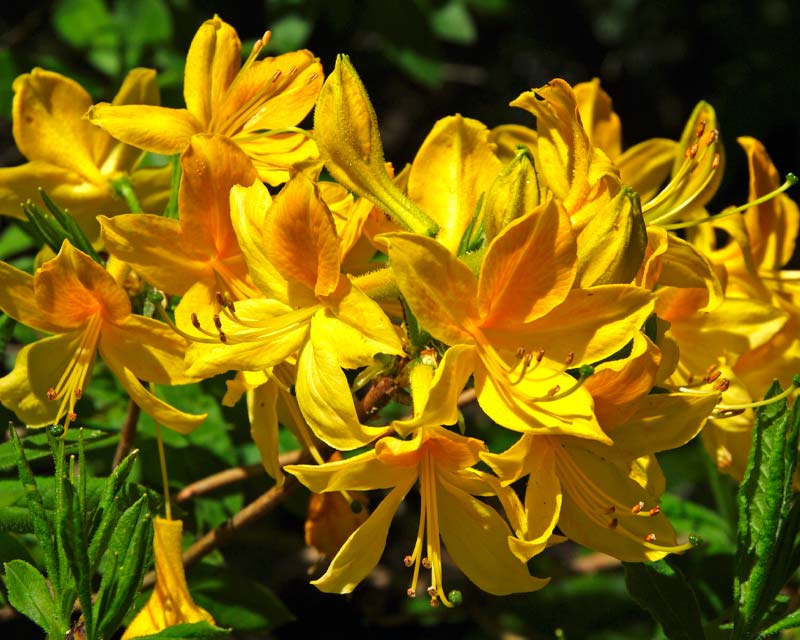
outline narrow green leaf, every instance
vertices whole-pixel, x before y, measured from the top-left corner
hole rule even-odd
[[[800,627],[800,609],[798,609],[761,632],[758,638],[767,638],[775,635],[784,630]]]
[[[213,640],[226,638],[230,638],[231,630],[217,627],[204,621],[196,623],[175,625],[167,628],[156,634],[138,637],[138,640],[173,639],[188,640]]]
[[[4,564],[5,570],[5,580],[8,592],[8,600],[15,609],[30,619],[47,632],[52,637],[63,637],[66,630],[59,622],[58,616],[54,600],[44,576],[33,566],[22,560],[13,560]]]
[[[24,440],[26,452],[26,459],[30,462],[50,456],[51,452],[48,443],[48,438],[45,430],[38,430],[35,434],[26,436]],[[84,444],[86,451],[106,447],[116,443],[119,438],[119,434],[93,429],[84,429]],[[12,442],[5,442],[0,445],[0,472],[15,468],[18,463],[18,459],[16,447]],[[67,455],[78,452],[78,429],[72,429],[62,437],[65,444],[65,454]]]
[[[46,570],[51,579],[57,579],[58,573],[58,564],[56,554],[54,550],[54,531],[45,511],[43,501],[34,476],[26,458],[23,447],[15,428],[13,426],[9,429],[12,445],[16,453],[17,458],[16,462],[20,481],[25,491],[26,498],[31,516],[34,532],[43,552]]]
[[[98,610],[98,623],[97,632],[100,637],[108,637],[121,625],[122,621],[132,605],[142,583],[152,545],[153,529],[146,496],[142,496],[137,502],[124,513],[109,545],[109,551],[122,559],[114,575],[104,575],[100,590],[108,580],[114,583],[111,589],[113,593],[105,611]],[[120,534],[120,530],[129,528],[121,526],[129,513],[134,521],[132,532],[128,535]]]
[[[750,455],[738,496],[738,541],[735,568],[734,592],[737,605],[734,617],[734,640],[748,639],[753,636],[777,591],[773,591],[773,582],[770,578],[774,565],[775,546],[778,541],[782,522],[789,514],[786,477],[787,465],[786,451],[789,420],[788,402],[782,400],[757,408]],[[771,398],[781,393],[781,386],[775,381],[764,398]]]
[[[661,625],[666,636],[671,640],[699,640],[705,637],[698,603],[694,591],[681,572],[663,560],[651,563],[624,563],[626,585],[632,598],[654,618]]]
[[[97,570],[102,553],[105,549],[112,534],[117,521],[121,515],[120,502],[118,495],[129,475],[138,454],[138,450],[134,450],[123,460],[106,480],[101,498],[95,513],[95,525],[89,548],[89,558],[93,571]]]
[[[81,513],[79,496],[68,479],[63,478],[64,522],[63,529],[66,534],[64,546],[76,586],[83,613],[87,637],[94,638],[94,617],[92,597],[92,570],[89,564],[86,525]]]

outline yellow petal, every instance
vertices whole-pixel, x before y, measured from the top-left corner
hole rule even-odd
[[[107,271],[88,256],[65,241],[58,255],[38,269],[34,277],[34,288],[37,305],[52,323],[75,328],[83,325],[89,317],[101,312],[105,321],[122,322],[132,312],[127,294]]]
[[[474,340],[464,328],[469,323],[478,323],[478,311],[476,301],[478,287],[476,280],[470,269],[443,246],[435,240],[412,234],[395,233],[382,236],[389,241],[389,252],[390,264],[398,285],[412,311],[421,325],[435,337],[451,345],[459,343],[470,343]]]
[[[599,78],[595,78],[591,81],[574,85],[574,91],[580,115],[591,144],[603,150],[612,161],[621,154],[621,127],[620,118],[613,109],[611,98],[601,87]]]
[[[83,177],[86,181],[98,184],[104,182],[94,154],[97,139],[106,135],[82,118],[92,103],[91,97],[78,83],[57,73],[37,68],[30,73],[19,76],[14,82],[13,131],[15,141],[21,153],[31,160],[42,160],[73,171]]]
[[[624,423],[608,430],[616,446],[632,454],[637,457],[666,450],[678,448],[693,438],[701,429],[720,398],[718,394],[712,392],[706,395],[674,393],[676,394],[655,394],[646,396],[640,401],[636,411]]]
[[[55,423],[63,416],[64,412],[59,413],[61,401],[48,399],[48,390],[55,388],[62,375],[70,365],[83,339],[83,331],[74,332],[48,337],[24,346],[17,354],[13,371],[0,379],[0,402],[11,410],[29,427],[41,427]]]
[[[309,425],[317,436],[332,447],[339,450],[351,450],[369,443],[387,432],[388,427],[369,427],[361,424],[356,413],[353,397],[346,378],[334,354],[329,349],[321,348],[316,344],[317,326],[325,320],[315,317],[311,324],[311,338],[304,346],[299,356],[296,389],[298,402]]]
[[[270,132],[263,135],[257,133],[250,135],[242,134],[234,136],[233,140],[248,156],[254,164],[260,179],[271,186],[276,186],[285,182],[292,176],[301,171],[306,172],[310,175],[318,175],[322,167],[317,144],[304,133],[289,132],[281,133]]]
[[[106,103],[98,103],[89,109],[88,118],[92,123],[98,125],[115,138],[135,147],[164,155],[172,155],[181,152],[187,148],[193,135],[202,132],[202,127],[195,117],[186,110],[146,105],[123,105],[117,106]]]
[[[0,260],[0,309],[16,320],[35,329],[52,333],[76,328],[72,323],[62,324],[57,317],[52,317],[48,314],[43,314],[36,302],[34,295],[34,280],[32,276]]]
[[[214,625],[214,619],[207,611],[195,604],[189,591],[185,576],[182,558],[182,521],[164,519],[156,516],[153,523],[154,529],[153,547],[156,576],[156,583],[153,593],[145,606],[137,615],[126,630],[122,640],[131,640],[138,637],[154,634],[168,627],[180,624],[193,623],[205,621]]]
[[[103,325],[99,345],[102,354],[125,363],[127,367],[139,379],[159,384],[187,384],[195,380],[185,375],[184,355],[187,345],[186,340],[164,323],[146,317],[130,315],[124,324],[118,325],[107,323]]]
[[[387,465],[378,460],[374,450],[347,459],[316,465],[287,465],[283,470],[295,476],[314,493],[321,493],[332,491],[384,489],[403,484],[411,484],[417,477],[417,469],[395,465]]]
[[[489,246],[481,271],[478,286],[478,297],[482,319],[481,324],[483,328],[528,321],[545,315],[564,300],[573,283],[576,265],[576,246],[570,222],[563,208],[551,200],[506,226]]]
[[[521,125],[511,124],[496,126],[490,132],[490,136],[489,140],[497,146],[497,152],[498,156],[502,162],[509,162],[514,158],[520,145],[526,146],[534,155],[537,150],[537,132],[533,129]]]
[[[110,218],[101,215],[98,219],[104,243],[110,253],[116,257],[127,262],[147,281],[170,295],[182,295],[199,280],[211,280],[212,272],[203,249],[181,241],[181,230],[179,221],[150,214],[124,214]]]
[[[452,252],[456,253],[464,233],[476,213],[476,207],[502,168],[490,145],[488,129],[479,121],[456,115],[439,120],[423,142],[413,162],[409,176],[408,191],[409,197],[431,216],[440,227],[437,239]]]
[[[275,381],[271,380],[248,392],[247,397],[247,404],[251,436],[257,447],[265,470],[276,482],[279,486],[283,484],[284,478],[279,462],[279,423],[277,407],[279,394],[279,389]]]
[[[198,135],[193,137],[189,146],[181,157],[182,170],[178,201],[180,225],[184,241],[196,251],[205,253],[208,261],[227,261],[241,253],[231,221],[229,190],[236,185],[250,186],[257,179],[256,172],[249,159],[235,144],[220,136]],[[162,245],[172,239],[164,238]]]
[[[241,66],[241,43],[235,29],[216,16],[202,24],[194,36],[187,54],[184,77],[184,98],[188,111],[195,116],[203,129],[208,130],[216,107],[220,104]]]
[[[190,414],[179,410],[154,395],[145,389],[134,374],[121,362],[104,353],[104,361],[114,373],[128,393],[130,397],[142,410],[153,418],[156,422],[181,434],[187,435],[196,429],[206,418],[208,414]]]
[[[416,477],[412,477],[392,490],[382,501],[370,516],[348,539],[334,558],[325,574],[320,578],[311,582],[321,591],[329,593],[349,593],[366,577],[379,561],[383,553],[390,524],[396,511]]]
[[[678,151],[678,145],[676,141],[663,138],[653,138],[640,143],[629,148],[614,160],[619,169],[621,181],[639,195],[641,202],[647,202],[655,195],[668,176],[675,156]]]
[[[440,533],[448,552],[461,571],[481,589],[495,595],[530,592],[544,587],[550,580],[531,577],[525,564],[513,555],[508,545],[508,538],[511,532],[507,524],[495,510],[443,479],[436,486]]]
[[[339,243],[331,213],[320,197],[313,183],[302,175],[298,175],[287,183],[275,199],[267,215],[264,235],[270,239],[266,249],[269,260],[287,280],[298,282],[313,290],[316,296],[326,296],[334,291],[339,281],[341,257]],[[304,256],[299,261],[296,256]]]

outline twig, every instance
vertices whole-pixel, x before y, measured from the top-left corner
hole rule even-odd
[[[459,396],[457,402],[458,406],[462,407],[475,401],[477,397],[475,387],[464,390]]]
[[[114,457],[112,467],[116,468],[132,449],[136,436],[138,421],[141,411],[140,407],[131,400],[129,404],[125,420],[120,433],[120,439]]]
[[[19,616],[18,612],[12,607],[7,605],[7,606],[0,607],[0,623],[9,621],[15,619]]]
[[[183,553],[183,562],[185,567],[189,567],[218,547],[224,545],[233,538],[238,531],[249,524],[258,520],[276,508],[289,493],[297,486],[298,482],[293,476],[288,476],[281,487],[274,487],[249,504],[228,520],[200,538]],[[151,571],[144,577],[142,588],[149,588],[155,584],[155,572]]]
[[[264,474],[264,468],[261,463],[251,465],[235,467],[210,475],[186,486],[175,497],[175,502],[180,503],[200,495],[206,494],[220,487]],[[302,456],[302,450],[297,450],[279,456],[279,463],[281,467],[291,464],[296,464]]]

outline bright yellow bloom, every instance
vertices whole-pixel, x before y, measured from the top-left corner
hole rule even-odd
[[[183,360],[186,343],[166,325],[151,319],[132,314],[128,295],[119,283],[128,271],[124,264],[112,259],[107,270],[65,241],[60,253],[31,276],[4,263],[0,263],[0,309],[18,321],[39,331],[56,334],[25,346],[19,351],[13,371],[0,380],[0,400],[30,427],[39,427],[58,422],[66,415],[65,427],[76,419],[74,407],[88,383],[96,352],[114,373],[135,403],[160,423],[182,433],[189,433],[205,419],[205,415],[191,415],[178,411],[146,390],[139,380],[162,384],[184,384],[193,381],[186,376]]]
[[[20,204],[29,199],[38,200],[38,188],[42,187],[57,204],[70,212],[90,239],[97,237],[98,230],[95,218],[98,214],[112,215],[125,211],[127,205],[115,195],[110,181],[125,175],[129,176],[143,207],[154,211],[163,209],[169,195],[171,169],[135,169],[142,154],[138,149],[118,142],[83,118],[92,103],[91,97],[79,84],[57,73],[37,68],[30,73],[19,76],[14,82],[13,131],[15,141],[20,151],[30,162],[19,166],[0,169],[0,214],[22,217]],[[154,71],[136,68],[128,74],[112,104],[121,105],[135,102],[157,105],[159,98]]]
[[[350,593],[369,573],[383,555],[389,526],[397,509],[414,484],[418,482],[421,499],[419,528],[412,552],[403,560],[407,567],[415,567],[408,596],[416,595],[421,565],[431,570],[430,584],[427,591],[433,605],[440,603],[451,606],[443,585],[441,538],[451,558],[470,580],[483,590],[496,595],[533,591],[546,585],[548,581],[530,576],[524,563],[511,553],[507,542],[513,531],[494,509],[473,496],[498,496],[505,505],[511,505],[509,517],[514,518],[516,496],[501,487],[493,477],[471,468],[486,449],[483,442],[454,433],[438,425],[454,423],[457,418],[456,398],[469,374],[457,365],[442,361],[432,381],[427,365],[419,365],[412,370],[412,392],[415,416],[409,421],[392,423],[399,433],[412,433],[409,440],[386,436],[377,442],[374,449],[346,460],[317,466],[308,465],[288,466],[285,470],[295,475],[315,493],[351,490],[392,489],[367,520],[351,535],[334,558],[325,574],[312,583],[325,592]]]
[[[137,273],[157,288],[171,295],[183,296],[176,312],[177,321],[182,330],[192,332],[189,314],[194,313],[207,324],[219,309],[217,300],[219,293],[234,300],[258,296],[258,291],[250,279],[231,219],[229,192],[234,185],[250,186],[257,178],[256,171],[242,151],[227,139],[220,136],[203,134],[193,137],[181,160],[182,172],[178,198],[179,220],[148,214],[132,214],[100,219],[104,241],[110,253],[131,265]],[[266,206],[271,202],[266,194]]]
[[[459,355],[473,373],[479,403],[486,413],[502,426],[521,431],[570,434],[608,442],[595,420],[591,395],[566,371],[599,361],[617,351],[631,339],[652,309],[651,294],[629,285],[609,285],[572,290],[576,269],[576,246],[571,226],[564,210],[551,200],[505,227],[488,247],[478,280],[467,266],[435,240],[409,234],[388,234],[390,264],[404,297],[420,324],[435,338],[449,345],[466,345]]]
[[[185,576],[182,558],[182,521],[156,517],[154,521],[154,537],[153,544],[156,578],[155,588],[149,600],[127,628],[122,638],[128,640],[157,633],[171,626],[205,621],[213,625],[215,621],[208,612],[194,602],[188,588]]]
[[[385,428],[366,427],[359,424],[343,368],[357,368],[370,363],[376,353],[403,354],[396,331],[379,306],[341,273],[341,250],[331,214],[312,182],[299,173],[286,184],[269,209],[265,209],[265,187],[258,182],[249,188],[235,187],[231,193],[231,207],[237,233],[252,278],[264,297],[239,301],[224,308],[217,320],[218,326],[205,328],[208,337],[191,345],[187,353],[190,375],[209,376],[229,370],[262,371],[297,357],[296,393],[303,415],[319,437],[335,448],[342,449],[363,445],[385,432]],[[348,444],[354,436],[359,438],[359,444]]]
[[[139,148],[168,155],[182,152],[187,148],[192,136],[199,133],[215,133],[232,139],[253,162],[262,180],[274,185],[285,182],[293,165],[316,160],[316,145],[302,133],[279,131],[298,124],[312,108],[322,85],[323,77],[321,66],[311,52],[304,50],[258,60],[257,56],[266,43],[265,39],[259,40],[245,63],[241,64],[241,44],[236,30],[216,16],[200,26],[190,46],[186,62],[184,80],[185,110],[143,105],[119,106],[102,103],[93,106],[88,117],[116,138]]]

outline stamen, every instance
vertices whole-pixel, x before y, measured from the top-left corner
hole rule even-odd
[[[638,514],[644,507],[644,502],[641,501],[632,507],[631,512],[633,514]]]
[[[648,543],[651,543],[655,541],[656,537],[655,533],[649,533],[644,537],[644,541]]]
[[[430,570],[432,565],[430,559],[427,557],[423,557],[421,561],[422,565],[425,569]]]
[[[720,403],[716,405],[713,417],[718,417],[715,412],[743,411],[750,408],[755,408],[769,405],[787,398],[791,396],[800,386],[800,376],[794,376],[791,384],[781,393],[768,399],[757,401],[750,403],[734,405],[729,405]]]
[[[413,559],[410,555],[406,555],[403,560],[404,563],[406,567],[411,567],[414,561]]]
[[[57,398],[57,394],[54,388],[50,387],[47,392],[47,398],[52,401],[56,399]]]
[[[407,596],[410,598],[414,598],[416,597],[416,593],[414,589],[410,588],[408,588],[407,591]]]
[[[661,511],[661,507],[660,506],[656,506],[651,509],[648,512],[651,517],[654,516],[658,515]]]
[[[618,527],[619,522],[618,518],[614,518],[610,521],[609,526],[609,528],[614,529]]]

